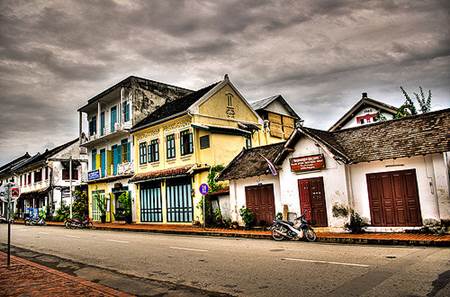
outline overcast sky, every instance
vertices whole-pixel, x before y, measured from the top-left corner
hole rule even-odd
[[[0,0],[0,165],[26,152],[35,153],[78,137],[78,116],[76,110],[91,97],[130,75],[134,75],[193,89],[197,89],[219,80],[227,73],[232,81],[249,101],[281,93],[304,119],[307,126],[327,129],[366,92],[373,98],[398,106],[404,101],[398,86],[404,86],[409,92],[417,91],[419,85],[433,92],[433,110],[447,108],[450,104],[450,69],[449,1],[325,1],[119,1],[8,1]]]

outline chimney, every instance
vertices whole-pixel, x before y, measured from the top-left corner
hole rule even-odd
[[[369,98],[367,96],[367,92],[363,92],[362,94],[362,98]]]

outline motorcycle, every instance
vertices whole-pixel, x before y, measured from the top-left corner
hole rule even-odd
[[[82,228],[93,228],[93,224],[92,220],[88,217],[86,216],[84,220],[76,219],[66,219],[64,223],[65,227],[69,229]]]
[[[296,218],[293,222],[281,220],[274,220],[272,226],[268,229],[272,231],[272,238],[277,241],[281,241],[287,239],[292,240],[296,240],[305,239],[311,242],[316,241],[317,237],[316,233],[314,231],[305,218],[306,210],[301,216]]]
[[[46,225],[44,218],[28,217],[26,218],[25,219],[25,225],[39,225],[43,226]]]

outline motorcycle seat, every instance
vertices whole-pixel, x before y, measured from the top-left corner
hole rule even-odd
[[[292,226],[295,224],[292,222],[283,220],[279,220],[279,222],[282,222]]]

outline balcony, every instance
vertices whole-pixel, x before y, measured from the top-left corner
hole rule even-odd
[[[100,135],[96,133],[93,134],[88,136],[88,140],[81,143],[82,148],[83,147],[94,147],[101,143],[107,142],[108,141],[112,139],[128,136],[129,134],[129,129],[131,129],[132,125],[131,121],[127,121],[129,122],[119,123],[115,123],[114,128],[114,132],[109,129],[104,128],[103,135]]]
[[[133,174],[133,168],[134,170],[133,162],[124,162],[122,163],[117,165],[117,173],[113,175],[114,169],[112,164],[110,170],[110,175],[105,169],[105,174],[103,177],[102,174],[101,169],[99,169],[93,170],[88,172],[87,178],[86,182],[90,182],[98,180],[106,180],[117,177],[119,178],[124,176],[128,176]]]

